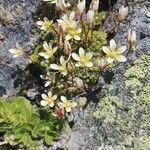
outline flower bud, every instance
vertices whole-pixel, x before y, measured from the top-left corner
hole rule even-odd
[[[133,44],[136,42],[136,32],[130,29],[128,31],[128,43]]]
[[[70,3],[65,3],[65,1],[64,0],[60,0],[56,3],[56,7],[60,9],[61,11],[65,12],[68,8],[69,6],[70,8]]]
[[[60,119],[64,118],[65,113],[64,108],[60,108],[56,107],[55,110],[56,117],[58,117]]]
[[[86,2],[87,1],[83,0],[81,2],[80,0],[77,6],[79,13],[79,14],[83,14],[85,10]]]
[[[99,68],[103,68],[106,64],[107,63],[106,59],[98,59],[97,62],[97,64]]]
[[[86,106],[87,102],[87,101],[86,97],[80,97],[79,100],[79,107],[84,108]]]
[[[64,46],[64,52],[66,55],[70,55],[72,51],[71,45],[70,45],[69,41],[66,40]]]
[[[78,77],[76,77],[73,79],[75,86],[79,89],[83,89],[84,87],[83,81]]]
[[[73,67],[72,63],[68,62],[67,65],[67,70],[68,72],[72,72]]]
[[[128,7],[121,6],[121,8],[119,10],[118,17],[117,15],[118,22],[120,22],[124,21],[125,18],[128,14]]]
[[[90,9],[96,11],[98,11],[99,7],[99,0],[92,0],[91,4],[90,5]]]
[[[94,20],[94,10],[89,10],[87,13],[87,20],[88,24],[93,24]]]

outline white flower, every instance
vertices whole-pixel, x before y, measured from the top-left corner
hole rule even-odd
[[[91,24],[94,22],[94,14],[95,16],[94,10],[89,10],[87,13],[87,21],[90,25]]]
[[[102,48],[104,53],[106,53],[107,57],[107,58],[108,63],[112,63],[115,59],[116,60],[120,62],[124,62],[128,59],[126,57],[121,54],[126,51],[126,46],[123,46],[117,49],[116,43],[113,39],[111,40],[110,41],[110,47],[109,48],[104,46]]]
[[[9,49],[9,52],[12,53],[14,58],[19,57],[23,55],[25,50],[22,48],[17,44],[16,43],[16,48],[14,49]]]
[[[53,54],[56,52],[57,48],[58,47],[52,48],[52,46],[49,42],[49,44],[45,41],[44,40],[43,47],[46,52],[44,52],[46,53],[42,52],[38,54],[46,59],[52,58]]]
[[[52,96],[52,92],[50,91],[49,90],[48,95],[44,94],[43,94],[40,96],[44,99],[41,101],[41,105],[44,106],[45,106],[49,105],[50,107],[54,107],[54,102],[57,98],[57,95]]]
[[[80,40],[81,39],[80,36],[81,31],[82,32],[81,28],[77,28],[76,25],[68,28],[67,29],[67,34],[65,38],[67,41],[72,40],[70,39]]]
[[[132,44],[136,42],[136,32],[133,30],[129,29],[128,32],[128,41],[131,45]]]
[[[53,23],[53,21],[51,21],[47,18],[45,16],[43,21],[37,21],[37,23],[40,27],[40,29],[44,31],[48,31],[51,27]]]
[[[64,76],[68,75],[67,74],[67,66],[66,68],[67,61],[65,61],[64,56],[61,56],[60,59],[60,65],[55,64],[51,64],[50,66],[53,70],[57,70]]]
[[[80,14],[84,13],[86,5],[86,1],[84,0],[80,1],[82,0],[80,0],[78,4],[77,5],[78,10]]]
[[[69,16],[66,14],[63,15],[62,19],[57,19],[57,22],[64,27],[64,31],[66,28],[69,28],[76,25],[76,21],[74,20],[75,16],[75,12],[73,11],[72,11]]]
[[[66,108],[64,109],[68,112],[71,112],[72,109],[77,106],[77,103],[72,101],[73,100],[66,100],[68,99],[64,96],[61,96],[61,101],[63,101],[59,103],[58,106],[61,107]]]
[[[72,53],[72,58],[78,62],[74,65],[77,67],[82,67],[80,66],[85,67],[85,66],[88,67],[92,67],[93,65],[92,61],[91,63],[90,61],[93,55],[91,52],[85,53],[84,49],[82,48],[80,48],[79,51],[79,55],[75,54],[77,53]]]
[[[44,80],[45,80],[45,82],[44,86],[47,87],[52,83],[56,82],[55,81],[55,78],[49,73],[51,72],[47,72],[47,75],[46,76],[42,75],[39,76]]]

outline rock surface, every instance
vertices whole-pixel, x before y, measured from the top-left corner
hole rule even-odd
[[[25,69],[28,64],[27,60],[23,58],[19,58],[13,59],[11,54],[7,51],[11,48],[15,48],[16,43],[19,43],[21,47],[22,47],[29,51],[33,48],[38,37],[37,34],[35,26],[35,22],[32,17],[32,13],[34,12],[36,7],[38,4],[38,0],[27,0],[29,1],[23,0],[0,0],[0,60],[1,58],[0,65],[0,96],[9,97],[15,96],[17,92],[14,86],[14,83],[20,71]]]
[[[147,142],[147,147],[144,142],[149,138],[149,132],[148,127],[144,130],[139,124],[140,121],[142,125],[144,124],[143,120],[138,119],[136,122],[137,114],[140,115],[139,110],[135,110],[135,113],[130,113],[134,110],[132,107],[128,113],[124,110],[116,110],[117,105],[123,104],[128,105],[127,108],[135,105],[135,109],[140,109],[135,103],[133,99],[137,99],[132,94],[130,89],[125,89],[125,83],[127,78],[124,75],[127,69],[131,67],[133,62],[144,54],[149,55],[150,53],[150,19],[148,15],[150,8],[150,3],[148,0],[142,1],[138,1],[129,3],[130,8],[129,13],[127,20],[122,23],[118,29],[117,33],[114,38],[119,46],[127,44],[127,37],[128,27],[136,31],[137,35],[136,49],[133,53],[129,55],[127,63],[119,65],[119,66],[113,69],[114,76],[110,84],[103,84],[102,89],[97,95],[90,96],[88,106],[83,110],[78,109],[74,111],[74,121],[73,132],[71,136],[71,143],[68,147],[72,150],[137,150],[141,149],[145,150],[149,150],[150,145]],[[115,22],[116,14],[121,5],[125,5],[123,0],[118,0],[118,2],[114,5],[113,10],[107,18],[104,24],[104,29],[109,30],[115,26]],[[108,108],[108,112],[112,112],[107,116],[99,117],[99,113],[100,109],[104,110],[106,108],[101,108],[103,104],[104,104],[107,109],[107,105],[111,103],[106,104],[102,102],[102,98],[110,95],[111,100],[117,99],[112,103],[112,107]],[[113,122],[113,118],[109,118],[116,115],[117,116],[124,113],[128,115],[122,120],[119,120],[120,126],[115,125],[115,123],[104,123],[104,118],[108,117],[109,121]],[[148,75],[141,80],[149,84],[150,76]],[[100,101],[99,105],[96,110],[96,104],[92,101],[97,99]],[[93,117],[93,113],[98,113],[97,118]],[[134,92],[136,92],[141,88],[133,88]],[[143,105],[140,105],[141,109],[144,109]],[[121,111],[117,114],[115,114],[115,111]],[[113,106],[113,103],[116,102],[116,106]],[[142,132],[142,135],[143,136],[139,136],[141,133],[138,132]],[[135,84],[132,79],[131,83]],[[126,123],[122,123],[123,121],[127,121]],[[120,131],[120,127],[123,130],[123,131]],[[124,131],[129,129],[131,131]],[[112,98],[111,96],[116,96]]]
[[[128,60],[126,64],[121,64],[118,68],[114,68],[113,71],[111,83],[103,83],[102,90],[97,91],[97,93],[90,93],[87,95],[88,99],[88,104],[85,109],[77,108],[73,113],[74,118],[74,122],[71,135],[65,135],[61,141],[63,144],[57,143],[57,145],[54,144],[50,149],[56,149],[56,147],[63,148],[67,148],[70,150],[139,150],[139,147],[134,146],[133,148],[131,143],[138,142],[137,138],[134,142],[132,137],[139,136],[140,138],[140,134],[145,134],[148,138],[150,132],[146,127],[146,131],[139,125],[141,120],[136,121],[137,117],[129,121],[130,122],[135,122],[132,131],[126,133],[118,130],[118,126],[110,123],[106,124],[103,123],[103,119],[94,116],[93,113],[100,107],[96,107],[99,100],[101,107],[101,102],[103,98],[107,95],[112,95],[124,100],[127,103],[132,106],[132,102],[133,96],[129,89],[125,89],[125,82],[126,78],[124,75],[127,69],[131,67],[134,60],[140,57],[144,54],[149,55],[150,53],[150,19],[149,14],[150,8],[150,4],[149,0],[141,1],[143,0],[138,0],[135,2],[130,2],[130,13],[126,21],[122,23],[118,29],[118,31],[114,38],[117,41],[118,45],[126,45],[127,41],[127,31],[129,27],[136,30],[137,34],[136,51],[131,54],[130,55]],[[16,95],[16,87],[14,87],[14,83],[20,73],[19,70],[21,71],[25,69],[28,64],[25,59],[21,58],[13,59],[11,55],[8,51],[10,48],[14,47],[17,42],[20,43],[21,46],[30,51],[33,47],[38,37],[35,28],[35,22],[32,17],[32,12],[34,12],[36,7],[38,4],[38,0],[27,0],[29,1],[21,0],[0,0],[0,56],[1,60],[0,65],[0,96],[6,96],[11,97]],[[104,24],[104,29],[109,30],[115,25],[115,21],[116,13],[122,4],[123,6],[125,1],[120,0],[114,5],[112,13],[108,16]],[[142,79],[142,84],[145,82],[149,82],[149,76]],[[118,142],[125,140],[123,139],[128,139],[128,141],[122,145]],[[120,114],[126,112],[119,109],[118,110]],[[28,94],[32,96],[32,91],[28,91]],[[147,140],[143,142],[143,135],[140,139],[143,143]],[[149,147],[142,150],[149,150],[150,144]],[[128,122],[124,124],[129,126]],[[45,149],[41,147],[40,149]],[[135,92],[139,92],[138,90]],[[64,144],[65,140],[66,144]],[[106,76],[107,74],[103,75]]]

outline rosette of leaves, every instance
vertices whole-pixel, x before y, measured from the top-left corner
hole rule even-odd
[[[43,138],[44,138],[45,143],[49,145],[53,140],[57,138],[61,131],[62,127],[62,121],[59,120],[53,116],[51,111],[49,110],[43,109],[39,109],[39,110],[33,107],[28,100],[23,97],[18,97],[11,101],[0,99],[0,132],[4,134],[4,138],[6,142],[12,145],[17,145],[23,148],[24,149],[36,149],[38,145],[39,147],[39,142],[37,142]]]

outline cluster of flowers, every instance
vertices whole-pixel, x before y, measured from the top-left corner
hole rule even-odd
[[[73,44],[80,45],[79,41],[85,43],[90,40],[92,32],[94,28],[95,15],[98,10],[99,6],[99,0],[92,0],[88,11],[86,13],[86,1],[84,0],[78,2],[77,7],[77,12],[68,10],[71,5],[63,0],[43,0],[48,1],[56,5],[56,7],[61,11],[61,17],[54,22],[45,17],[42,21],[38,21],[37,23],[42,31],[46,32],[50,32],[52,29],[56,33],[57,37],[57,41],[55,44],[49,43],[45,41],[43,43],[43,51],[38,54],[46,60],[58,60],[58,59],[53,59],[56,52],[58,57],[59,57],[59,63],[51,63],[49,66],[46,77],[42,76],[40,77],[46,80],[45,87],[48,87],[52,83],[54,78],[52,79],[49,69],[51,70],[57,71],[64,77],[68,77],[73,69],[74,68],[86,68],[84,67],[91,68],[95,65],[101,68],[107,66],[115,61],[124,62],[127,60],[126,56],[123,56],[123,54],[127,49],[126,45],[118,48],[117,49],[117,45],[114,39],[110,40],[110,47],[103,46],[102,49],[106,56],[105,58],[99,58],[96,64],[94,58],[93,62],[92,59],[94,54],[91,49],[91,51],[86,52],[85,48],[78,46],[75,47]],[[47,95],[43,94],[41,95],[43,99],[41,102],[41,106],[48,106],[52,107],[57,106],[66,110],[66,112],[71,112],[72,108],[74,108],[77,104],[77,103],[67,99],[65,96],[60,96],[61,102],[57,102],[57,96],[55,95],[53,96],[50,90]],[[122,6],[118,14],[118,22],[122,22],[125,18],[128,13],[128,9]],[[17,49],[10,49],[9,51],[14,54],[14,58],[20,56],[24,54],[24,50],[17,45]],[[135,31],[129,30],[128,41],[131,45],[135,42],[136,38]],[[82,83],[81,79],[77,77],[73,77],[73,81],[78,79],[77,83]],[[65,55],[59,55],[60,53],[62,54],[62,49]]]

